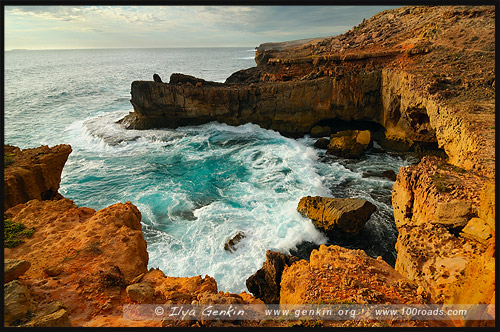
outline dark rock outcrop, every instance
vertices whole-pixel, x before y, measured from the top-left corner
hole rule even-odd
[[[4,159],[5,163],[4,178],[4,206],[5,210],[20,203],[24,203],[32,199],[47,200],[59,197],[58,192],[63,167],[68,157],[72,150],[69,145],[58,145],[51,148],[47,146],[43,146],[36,148],[22,150],[17,147],[9,145],[4,145]]]
[[[330,142],[330,140],[322,137],[315,142],[314,146],[319,149],[327,149]]]
[[[25,319],[31,313],[35,311],[36,307],[36,303],[31,293],[26,287],[17,280],[10,281],[12,282],[4,284],[4,323],[8,326],[18,321]]]
[[[157,83],[163,83],[159,75],[155,73],[153,76],[153,81]]]
[[[280,286],[282,273],[286,266],[289,266],[300,259],[294,256],[283,254],[282,253],[268,250],[266,253],[266,260],[258,271],[247,279],[246,284],[248,289],[256,298],[260,299],[267,304],[273,304],[280,303],[280,292],[281,288]]]
[[[365,200],[359,199],[344,198],[342,199],[317,196],[314,197],[308,196],[302,198],[299,203],[297,209],[303,216],[311,219],[316,227],[325,233],[330,239],[356,236],[362,229],[376,208],[373,204]]]
[[[227,241],[226,242],[224,246],[224,249],[229,252],[233,252],[236,250],[236,246],[242,239],[246,237],[246,235],[242,232],[238,232],[237,234]]]
[[[128,129],[143,129],[164,127],[171,128],[188,125],[197,125],[213,121],[236,125],[254,123],[264,128],[278,131],[284,135],[296,137],[306,134],[321,120],[337,118],[347,120],[371,120],[378,117],[378,113],[381,108],[380,99],[380,72],[375,71],[353,73],[344,75],[342,80],[326,77],[311,81],[294,81],[289,83],[228,84],[204,81],[187,75],[173,74],[169,83],[160,83],[144,81],[136,81],[132,83],[131,92],[134,111],[119,121]]]

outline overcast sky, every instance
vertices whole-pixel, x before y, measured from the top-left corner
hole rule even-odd
[[[381,6],[14,6],[5,6],[5,50],[16,49],[59,49],[92,48],[220,47],[255,46],[265,42],[286,41],[307,38],[333,36],[344,32],[380,11],[397,7]]]

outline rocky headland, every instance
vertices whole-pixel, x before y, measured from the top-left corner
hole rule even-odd
[[[191,326],[225,325],[252,326],[289,326],[287,322],[135,321],[123,319],[122,310],[124,303],[279,303],[283,305],[311,303],[385,303],[494,304],[495,286],[495,105],[494,44],[495,11],[493,6],[417,6],[381,12],[341,35],[328,38],[259,45],[255,58],[257,66],[234,73],[223,83],[210,82],[182,74],[173,74],[168,84],[159,79],[133,82],[131,92],[134,111],[119,122],[128,128],[176,127],[218,121],[233,125],[251,122],[294,138],[306,134],[324,138],[323,147],[333,152],[345,149],[336,142],[341,135],[337,122],[349,122],[351,129],[349,142],[360,153],[370,146],[372,135],[385,149],[402,145],[409,151],[431,146],[444,150],[446,157],[426,156],[417,164],[402,168],[397,175],[392,194],[395,222],[399,233],[396,245],[397,259],[394,269],[380,258],[369,257],[362,250],[351,250],[336,246],[323,246],[311,252],[309,261],[280,253],[268,252],[263,267],[247,280],[247,287],[252,293],[231,294],[218,291],[216,281],[209,276],[185,278],[166,276],[160,269],[147,270],[148,255],[141,228],[141,214],[131,202],[119,203],[98,211],[75,205],[72,201],[57,194],[62,167],[72,149],[68,146],[22,150],[5,146],[5,217],[35,231],[16,247],[4,249],[5,263],[5,321],[8,325],[46,326]],[[331,199],[308,197],[297,208],[328,231],[356,234],[363,221],[335,215],[339,209]],[[321,326],[409,326],[490,324],[494,321],[420,322],[328,321],[316,322]],[[358,140],[361,121],[373,125],[368,143],[363,136]],[[353,201],[366,217],[372,209]],[[292,326],[307,326],[312,322],[299,322]],[[324,218],[325,210],[336,218]]]

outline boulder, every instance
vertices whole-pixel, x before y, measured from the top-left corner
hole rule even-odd
[[[331,130],[329,126],[316,126],[311,129],[310,136],[315,138],[322,137],[326,137],[330,136],[331,132]]]
[[[133,301],[137,303],[152,303],[153,298],[154,294],[154,289],[150,284],[145,282],[141,282],[127,286],[126,291],[129,298]]]
[[[4,322],[9,325],[17,321],[23,320],[27,317],[29,313],[33,312],[36,308],[34,301],[28,289],[17,280],[14,280],[5,284],[4,285]]]
[[[32,319],[26,326],[29,327],[72,327],[68,312],[62,307],[57,310],[38,316]]]
[[[341,131],[337,133],[330,136],[330,141],[327,149],[327,153],[336,155],[345,158],[357,158],[361,157],[362,153],[372,145],[372,139],[370,131],[368,130],[361,131],[357,130],[347,130],[345,131]]]
[[[238,244],[242,239],[246,237],[246,235],[242,232],[238,232],[236,235],[227,241],[226,242],[224,246],[224,249],[229,252],[234,252],[236,249],[236,244]]]
[[[29,269],[31,265],[30,262],[24,260],[14,259],[4,259],[4,283],[7,283],[15,279],[16,279],[24,273]]]
[[[154,82],[159,83],[163,83],[159,75],[155,73],[153,76],[153,78]]]
[[[352,237],[357,235],[362,229],[376,208],[372,203],[362,199],[342,198],[343,199],[317,196],[314,197],[308,196],[302,198],[299,203],[297,209],[303,216],[311,219],[316,227],[325,233],[328,237],[333,238],[343,237],[347,236]]]
[[[314,146],[319,149],[327,149],[330,141],[328,139],[321,137],[315,142]]]
[[[277,304],[280,300],[280,286],[282,273],[285,267],[290,265],[299,260],[297,257],[274,251],[267,250],[266,255],[266,260],[261,268],[246,280],[246,285],[249,291],[257,298],[262,300],[267,304]]]

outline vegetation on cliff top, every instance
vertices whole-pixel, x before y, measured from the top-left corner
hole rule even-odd
[[[17,246],[25,242],[20,238],[26,237],[30,237],[34,234],[35,230],[34,228],[30,228],[26,229],[25,225],[21,223],[16,223],[9,219],[4,214],[4,240],[5,238],[4,246],[8,248],[12,248]]]

